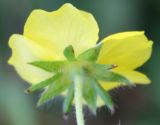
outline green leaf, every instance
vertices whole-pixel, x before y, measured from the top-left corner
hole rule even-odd
[[[63,113],[65,114],[69,112],[71,108],[73,99],[74,97],[74,84],[71,84],[69,88],[66,96],[63,104]]]
[[[65,57],[70,61],[75,61],[76,60],[75,57],[74,50],[72,45],[69,46],[64,49],[64,53],[63,51]]]
[[[61,72],[63,69],[63,67],[66,63],[66,61],[37,61],[29,63],[30,64],[37,67],[49,72]]]
[[[96,107],[97,109],[96,105],[97,99],[97,94],[95,90],[93,85],[92,84],[90,79],[86,80],[86,81],[83,85],[83,96],[87,104],[91,110],[94,115],[96,115]]]
[[[51,84],[62,76],[62,74],[55,74],[54,76],[41,82],[31,86],[31,87],[26,90],[28,93],[41,89],[42,89],[47,86]]]
[[[62,78],[57,80],[49,86],[42,94],[37,104],[37,106],[39,106],[52,99],[56,96],[57,96],[61,93],[67,89],[68,85],[68,81]],[[66,83],[64,83],[65,80]]]
[[[91,48],[80,54],[78,57],[79,60],[94,61],[96,61],[98,57],[100,51],[101,45],[97,46],[93,48]]]
[[[95,90],[97,93],[105,103],[107,107],[108,107],[112,114],[113,112],[114,114],[114,106],[111,98],[108,92],[105,91],[96,80],[94,81],[93,82],[93,83]]]

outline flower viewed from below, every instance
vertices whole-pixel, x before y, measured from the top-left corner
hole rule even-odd
[[[45,89],[38,102],[38,106],[52,99],[56,96],[60,95],[64,96],[63,112],[68,113],[72,104],[75,103],[77,120],[78,125],[84,125],[84,122],[82,110],[83,104],[88,106],[95,115],[96,111],[96,107],[101,105],[106,104],[110,111],[113,112],[114,108],[113,103],[108,93],[109,90],[122,86],[131,86],[137,84],[149,84],[150,82],[149,78],[141,72],[136,71],[137,68],[141,66],[150,58],[152,50],[152,41],[148,40],[143,31],[136,31],[124,32],[112,35],[103,39],[100,43],[96,44],[98,40],[99,29],[96,21],[90,13],[80,10],[69,4],[64,4],[61,8],[56,11],[51,12],[47,12],[43,10],[34,10],[29,17],[25,25],[23,35],[16,34],[12,35],[9,41],[9,45],[12,50],[12,55],[9,60],[9,64],[13,65],[20,76],[25,80],[32,85],[27,91],[32,92],[41,89]]]

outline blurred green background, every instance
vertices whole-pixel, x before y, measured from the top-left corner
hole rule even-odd
[[[20,78],[15,71],[11,66],[7,65],[7,61],[10,55],[11,55],[11,51],[8,46],[8,40],[11,34],[16,33],[22,34],[24,24],[28,16],[33,9],[40,8],[45,10],[50,11],[54,10],[58,8],[64,3],[69,2],[81,9],[87,11],[91,12],[95,17],[99,25],[100,29],[100,37],[101,39],[106,36],[115,33],[123,31],[140,30],[144,30],[149,39],[154,41],[153,53],[151,58],[144,66],[139,69],[147,74],[152,80],[152,84],[147,86],[137,86],[136,88],[128,89],[118,89],[111,92],[114,101],[117,106],[115,114],[111,116],[105,107],[100,108],[97,110],[98,112],[96,117],[91,114],[86,108],[85,115],[86,125],[120,125],[117,123],[121,122],[121,125],[160,125],[160,55],[160,0],[0,0],[0,125],[76,125],[75,121],[74,108],[68,120],[66,122],[63,118],[62,111],[62,99],[56,99],[53,104],[43,108],[36,108],[36,102],[39,96],[39,93],[29,95],[24,93],[24,91],[29,85]]]

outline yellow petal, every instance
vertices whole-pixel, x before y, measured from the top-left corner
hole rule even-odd
[[[123,69],[117,68],[116,67],[113,71],[124,76],[130,80],[132,82],[136,84],[147,84],[151,83],[150,79],[144,74],[138,71],[130,70]]]
[[[104,101],[98,96],[97,99],[97,107],[100,107],[105,105]]]
[[[10,37],[9,44],[10,48],[12,48],[12,55],[10,59],[9,60],[9,64],[13,65],[17,71],[20,76],[25,80],[32,84],[37,83],[41,81],[42,81],[52,75],[40,69],[35,67],[28,64],[27,63],[43,59],[44,60],[50,57],[46,57],[47,53],[46,52],[48,51],[44,50],[36,45],[30,40],[20,35],[14,35]],[[41,58],[44,56],[46,58]],[[37,56],[38,55],[40,56]]]
[[[121,83],[115,82],[103,82],[101,81],[100,83],[103,88],[107,91],[111,90],[115,88],[117,88],[123,85],[119,84]]]
[[[79,10],[70,4],[64,4],[61,8],[56,11],[51,12],[47,12],[42,10],[34,10],[29,17],[25,25],[24,31],[24,35],[30,39],[31,39],[38,42],[38,44],[53,51],[55,55],[59,57],[58,59],[62,59],[63,57],[63,51],[65,47],[69,45],[73,45],[76,55],[89,48],[94,46],[96,43],[98,39],[98,33],[99,31],[98,26],[93,16],[90,14],[86,12]]]
[[[149,84],[151,82],[149,78],[145,75],[144,74],[137,71],[131,71],[127,70],[129,71],[125,70],[115,70],[114,72],[118,73],[124,76],[132,82],[136,84]],[[121,86],[125,86],[117,82],[101,82],[103,81],[100,82],[102,86],[105,90],[110,90]]]
[[[134,31],[132,32],[125,32],[112,35],[106,38],[102,41],[103,43],[102,50],[101,48],[100,54],[98,59],[98,63],[107,64],[117,64],[119,68],[120,67],[123,67],[127,69],[135,69],[141,66],[142,65],[150,58],[152,50],[152,41],[149,41],[144,34],[144,32],[138,32]]]

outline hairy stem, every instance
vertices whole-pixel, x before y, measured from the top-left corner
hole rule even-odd
[[[81,82],[83,82],[80,76],[76,75],[78,76],[75,76],[74,80],[75,88],[75,105],[76,113],[77,125],[84,125],[84,121],[83,110],[83,102],[82,91],[82,87],[83,83]]]

